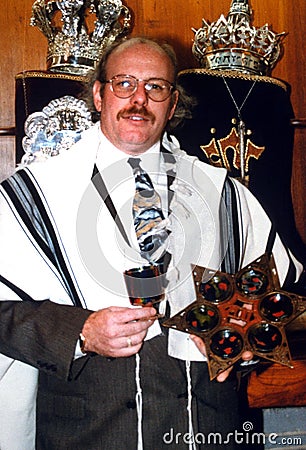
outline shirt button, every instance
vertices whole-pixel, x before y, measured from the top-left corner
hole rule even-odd
[[[126,404],[127,408],[130,409],[136,409],[136,402],[133,398],[132,400],[128,400]]]

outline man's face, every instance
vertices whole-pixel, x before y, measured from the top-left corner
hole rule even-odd
[[[101,83],[96,80],[93,90],[96,109],[101,112],[101,128],[106,137],[119,149],[129,154],[139,154],[144,152],[159,140],[168,121],[173,115],[177,102],[178,94],[175,90],[167,99],[161,102],[156,102],[150,99],[145,90],[143,82],[139,82],[136,90],[131,97],[122,99],[117,97],[111,90],[111,83],[106,83],[102,98],[100,94]],[[107,80],[119,74],[130,75],[138,79],[145,80],[152,78],[161,78],[173,82],[173,69],[167,56],[149,45],[141,43],[123,49],[119,49],[110,55],[107,64]]]

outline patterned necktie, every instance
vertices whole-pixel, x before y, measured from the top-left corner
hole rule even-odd
[[[148,174],[140,166],[141,158],[129,158],[128,162],[132,168],[135,180],[135,186],[136,190],[133,202],[133,216],[135,229],[141,255],[150,262],[155,262],[160,259],[165,250],[168,233],[166,229],[166,222],[161,207],[161,201],[160,197],[153,187],[153,184]]]

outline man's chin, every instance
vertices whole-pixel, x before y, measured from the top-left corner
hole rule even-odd
[[[150,148],[154,143],[152,139],[152,135],[148,133],[143,133],[138,130],[138,131],[133,130],[128,132],[121,136],[121,148],[122,150],[127,152],[130,150],[137,152],[137,153],[144,152]]]
[[[126,153],[131,155],[136,154],[140,154],[145,152],[153,146],[154,144],[153,142],[146,140],[139,140],[135,139],[133,140],[125,141],[120,145],[120,149]]]

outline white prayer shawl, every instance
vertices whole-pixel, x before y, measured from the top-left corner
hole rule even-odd
[[[67,152],[45,162],[33,164],[23,171],[36,188],[37,195],[44,206],[60,247],[67,277],[73,281],[74,294],[84,308],[97,309],[113,305],[130,306],[122,275],[125,269],[133,267],[135,252],[131,256],[121,236],[111,216],[91,183],[91,178],[99,146],[99,126],[95,125],[84,133],[84,137]],[[203,164],[180,150],[175,139],[171,142],[164,138],[163,144],[176,158],[176,179],[172,188],[174,195],[170,208],[172,212],[169,218],[171,263],[169,270],[169,290],[167,297],[171,306],[172,315],[196,299],[190,271],[190,263],[218,270],[222,257],[219,246],[219,216],[221,197],[226,171]],[[17,214],[11,199],[5,190],[1,189],[0,202],[0,274],[22,289],[35,300],[45,299],[64,304],[73,304],[71,292],[56,269]],[[31,450],[35,448],[35,400],[37,385],[37,369],[0,355],[0,406],[7,412],[0,417],[0,450]],[[240,267],[263,255],[271,225],[269,220],[253,196],[240,183],[235,183],[239,206],[240,244]],[[169,341],[169,354],[185,360],[205,360],[186,334],[171,330]],[[289,267],[289,258],[277,236],[273,250],[282,283]],[[14,293],[4,286],[0,286],[0,299],[20,300]],[[150,329],[147,340],[161,332],[157,322]],[[115,172],[112,190],[120,185],[121,170]],[[165,162],[161,170],[169,168]],[[120,208],[119,214],[123,213],[124,208]]]

